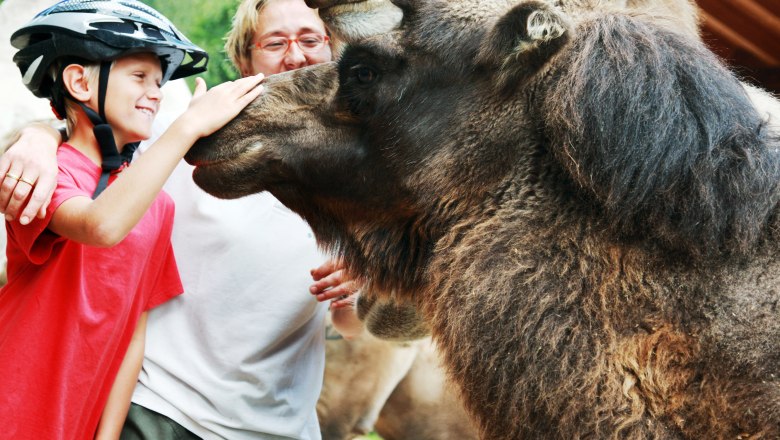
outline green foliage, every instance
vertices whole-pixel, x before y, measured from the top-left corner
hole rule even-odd
[[[233,16],[240,0],[144,0],[142,1],[157,10],[171,20],[179,30],[193,42],[208,52],[209,56],[208,71],[201,75],[210,88],[225,81],[236,79],[239,75],[227,58],[224,49],[224,38],[231,26]],[[195,80],[191,78],[187,80],[191,88]]]

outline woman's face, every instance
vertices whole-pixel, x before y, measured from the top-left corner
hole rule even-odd
[[[324,62],[330,61],[332,56],[330,44],[327,39],[324,25],[316,11],[306,6],[303,0],[270,0],[262,9],[258,19],[258,23],[250,51],[251,70],[242,72],[244,76],[260,73],[270,75]],[[324,40],[324,44],[317,42]]]

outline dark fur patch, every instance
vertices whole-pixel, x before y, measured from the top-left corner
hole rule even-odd
[[[603,205],[616,233],[624,237],[658,238],[666,247],[691,255],[704,256],[747,252],[761,234],[769,214],[778,202],[780,179],[780,154],[767,145],[777,145],[777,139],[772,139],[737,79],[710,53],[690,38],[624,15],[613,15],[579,23],[577,37],[557,65],[561,68],[544,98],[542,115],[555,154],[577,182]]]

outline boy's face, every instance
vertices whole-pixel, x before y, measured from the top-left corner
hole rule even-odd
[[[149,53],[140,53],[125,56],[116,60],[109,74],[108,86],[106,94],[105,111],[106,117],[113,130],[118,142],[118,147],[131,142],[135,142],[149,138],[151,134],[152,123],[157,112],[162,98],[160,83],[162,79],[162,71],[160,61],[156,55]],[[93,108],[98,108],[95,101]]]
[[[326,35],[325,27],[317,12],[306,5],[303,0],[270,0],[262,9],[258,18],[258,23],[252,43],[262,43],[269,38],[281,38],[294,39],[308,35]],[[288,50],[271,53],[263,50],[254,45],[250,48],[251,70],[242,72],[244,76],[260,73],[270,75],[324,62],[331,61],[331,49],[328,43],[316,52],[304,53],[298,44],[288,41]]]

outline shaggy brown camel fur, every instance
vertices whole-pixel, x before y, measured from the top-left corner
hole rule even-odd
[[[591,11],[539,1],[394,0],[405,14],[399,30],[353,42],[337,62],[269,78],[266,93],[221,131],[197,144],[188,154],[197,184],[218,197],[235,197],[267,190],[309,222],[321,244],[344,258],[350,270],[364,278],[370,295],[414,303],[444,354],[444,362],[484,439],[577,438],[686,439],[780,438],[780,140],[770,121],[757,112],[737,78],[694,36],[653,13],[608,8]]]

